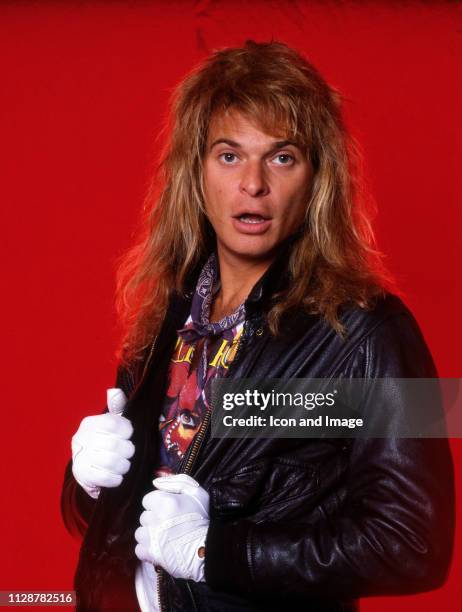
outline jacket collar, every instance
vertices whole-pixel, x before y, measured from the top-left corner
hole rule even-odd
[[[291,251],[295,242],[299,237],[299,233],[291,236],[279,245],[276,257],[267,270],[254,286],[248,296],[246,303],[246,310],[259,309],[266,310],[274,294],[286,288],[290,281],[290,277],[288,269],[288,263]]]

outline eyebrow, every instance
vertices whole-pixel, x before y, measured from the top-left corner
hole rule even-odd
[[[239,143],[230,139],[225,138],[221,138],[214,141],[209,148],[210,152],[216,145],[221,144],[226,144],[232,147],[240,149],[243,146]],[[283,140],[279,141],[274,141],[271,145],[270,151],[278,149],[291,145],[300,149],[300,147],[295,141],[289,140]]]

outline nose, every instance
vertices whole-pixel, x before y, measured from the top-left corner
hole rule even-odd
[[[240,191],[254,197],[264,196],[269,193],[269,188],[261,162],[257,161],[252,161],[248,160],[243,166],[240,184]]]

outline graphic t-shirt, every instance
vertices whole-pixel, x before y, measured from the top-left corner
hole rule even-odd
[[[177,342],[169,365],[167,390],[159,422],[159,433],[161,437],[160,454],[156,476],[162,476],[177,472],[181,462],[200,427],[210,403],[211,391],[211,381],[216,377],[224,377],[235,356],[245,320],[245,309],[243,303],[231,314],[216,322],[210,324],[209,317],[213,296],[217,293],[220,287],[216,257],[212,254],[200,274],[192,302],[191,313],[182,329],[178,331]]]
[[[198,369],[193,364],[193,359],[197,344],[199,344],[198,350],[204,350],[203,342],[188,344],[179,336],[170,362],[168,387],[159,422],[159,429],[162,439],[160,447],[160,463],[155,475],[160,476],[177,472],[180,463],[193,439],[200,427],[210,401],[210,381],[217,376],[226,376],[226,372],[235,355],[240,336],[242,332],[243,322],[239,324],[213,339],[208,347],[207,366],[204,388],[198,383]],[[189,317],[185,327],[190,323],[191,317]]]

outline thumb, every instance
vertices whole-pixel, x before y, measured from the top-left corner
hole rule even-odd
[[[170,476],[160,477],[154,479],[153,484],[157,489],[173,493],[191,493],[199,487],[199,483],[191,477],[185,474],[175,474]]]
[[[153,480],[153,484],[157,489],[169,492],[188,495],[196,500],[208,518],[209,512],[209,494],[204,488],[200,486],[198,482],[191,477],[185,474],[177,474],[170,476],[157,478]]]
[[[107,402],[108,410],[111,414],[122,415],[127,401],[125,394],[122,389],[118,388],[111,388],[107,390]]]

